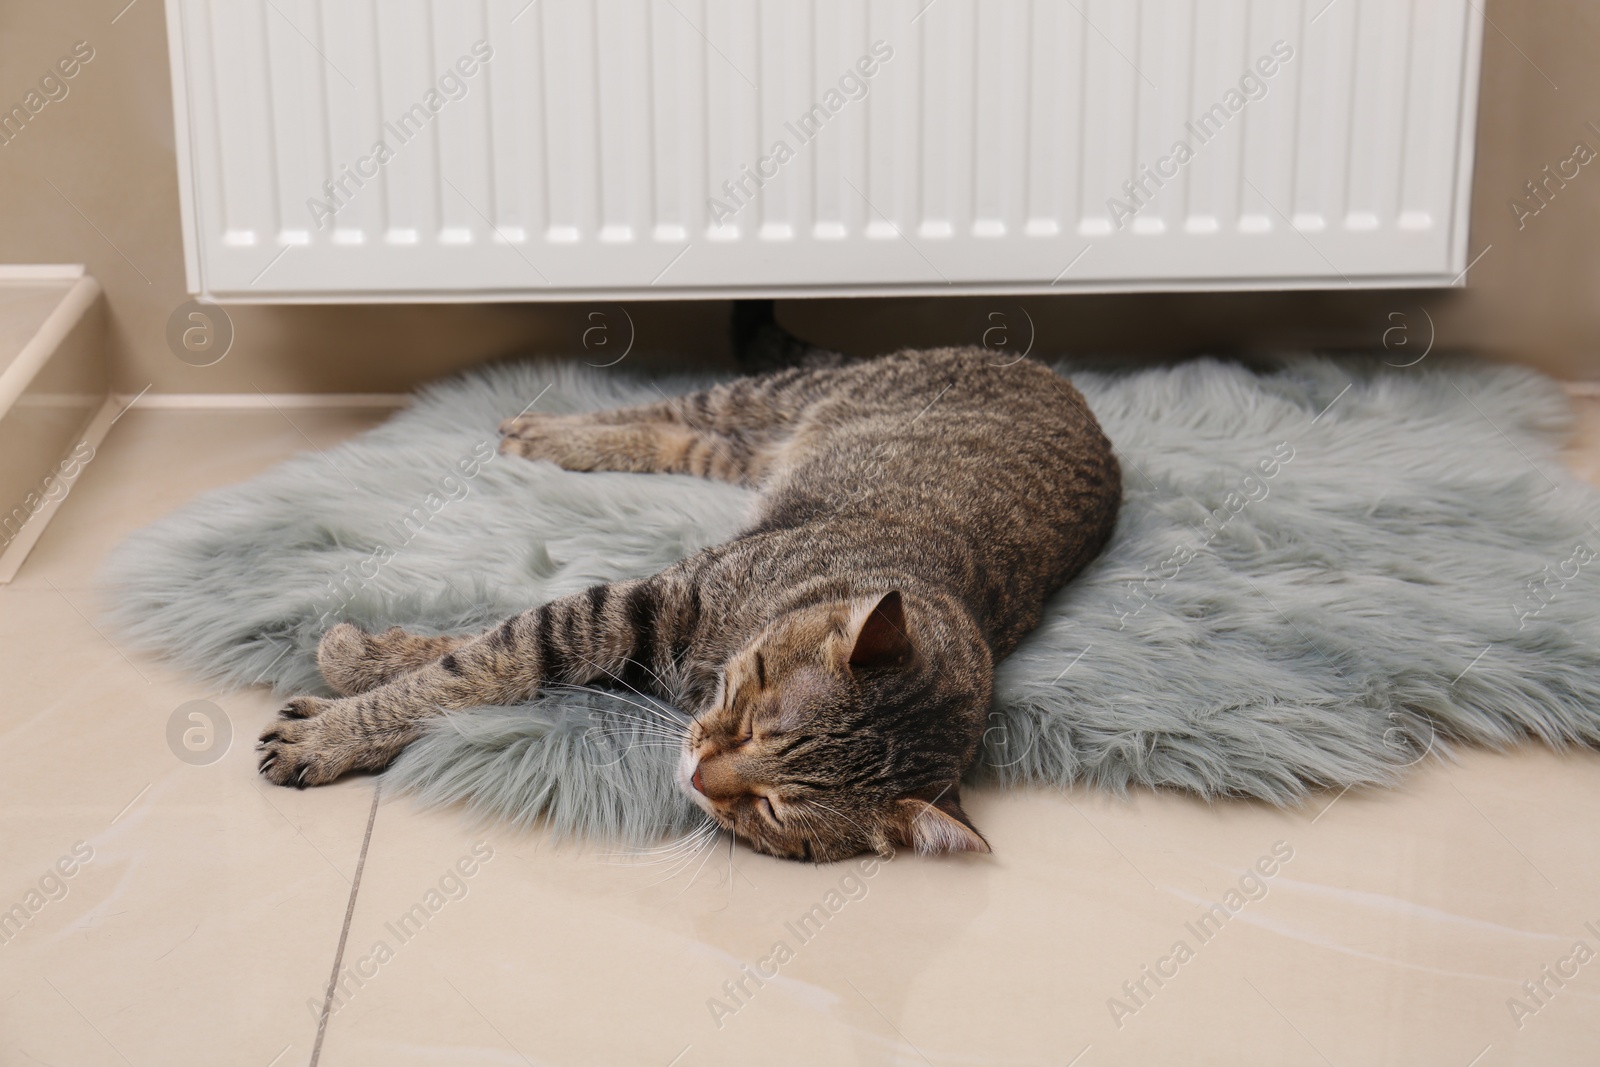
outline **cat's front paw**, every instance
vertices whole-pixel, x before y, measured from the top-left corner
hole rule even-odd
[[[332,718],[324,717],[330,702],[313,697],[300,697],[292,700],[279,712],[276,720],[261,735],[255,750],[260,754],[258,772],[275,784],[300,788],[330,783],[353,766],[348,745],[342,744]]]

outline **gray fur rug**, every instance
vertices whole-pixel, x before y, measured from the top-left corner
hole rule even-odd
[[[1404,370],[1307,356],[1259,372],[1214,359],[1130,372],[1070,370],[1123,457],[1127,503],[1106,554],[1053,600],[1043,624],[1001,667],[978,775],[1009,782],[1157,787],[1291,804],[1312,789],[1393,783],[1408,766],[1460,743],[1600,743],[1599,496],[1566,473],[1557,454],[1571,414],[1556,384],[1525,370],[1432,363]],[[335,620],[447,633],[470,630],[602,580],[647,574],[736,532],[752,498],[742,490],[680,476],[572,473],[494,454],[496,423],[531,403],[550,413],[624,405],[699,388],[707,378],[649,379],[562,362],[496,365],[429,387],[387,424],[335,448],[301,455],[247,483],[211,493],[129,539],[108,562],[113,623],[125,638],[215,682],[321,692],[313,656],[319,634]],[[670,779],[675,753],[637,693],[554,689],[527,705],[451,714],[387,772],[387,781],[432,803],[464,802],[481,814],[585,837],[640,840],[700,822]]]

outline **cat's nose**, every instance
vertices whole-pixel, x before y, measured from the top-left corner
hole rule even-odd
[[[721,755],[713,755],[701,760],[696,767],[691,778],[694,788],[709,799],[714,801],[735,799],[748,791],[746,784],[735,770],[728,758]]]

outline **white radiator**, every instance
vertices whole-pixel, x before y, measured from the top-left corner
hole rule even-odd
[[[167,0],[190,290],[224,300],[567,299],[590,296],[771,295],[1450,285],[1469,265],[1466,222],[1481,24],[1471,0]]]

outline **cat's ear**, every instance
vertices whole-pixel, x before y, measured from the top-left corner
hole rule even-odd
[[[913,848],[920,853],[976,852],[989,854],[992,850],[961,808],[954,788],[943,791],[931,801],[917,797],[903,797],[896,801],[891,817],[891,836],[897,844]]]
[[[852,666],[875,667],[897,664],[908,658],[913,651],[907,628],[903,602],[900,592],[895,590],[874,599],[859,600],[853,606],[851,622],[855,635],[849,662]]]

